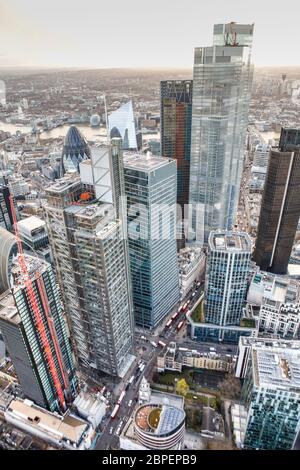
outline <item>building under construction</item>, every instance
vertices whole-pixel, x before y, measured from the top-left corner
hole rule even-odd
[[[88,375],[94,377],[102,373],[123,377],[134,359],[133,352],[133,316],[127,258],[127,242],[123,236],[122,221],[117,217],[113,204],[101,201],[95,195],[97,188],[82,183],[79,175],[70,175],[64,177],[46,190],[47,202],[44,208],[50,242],[59,283],[62,291],[62,295],[72,334],[73,343],[79,367]]]

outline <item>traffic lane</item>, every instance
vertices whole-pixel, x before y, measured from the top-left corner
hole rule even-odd
[[[139,385],[144,375],[148,380],[153,371],[153,369],[156,363],[159,351],[154,350],[152,354],[152,358],[145,368],[143,372],[140,376],[138,380],[128,391],[126,395],[126,401],[123,406],[121,406],[117,416],[113,419],[110,419],[106,425],[104,430],[99,438],[95,447],[97,449],[106,449],[108,446],[113,448],[117,448],[119,443],[119,436],[116,436],[115,433],[119,423],[126,418],[129,418],[131,416],[133,407],[136,405],[138,396]],[[133,401],[132,406],[128,408],[128,403],[132,399]],[[127,422],[123,421],[122,426],[120,433],[121,433],[126,423]],[[111,435],[109,432],[111,427],[113,427],[114,431]],[[125,404],[127,402],[127,407]]]

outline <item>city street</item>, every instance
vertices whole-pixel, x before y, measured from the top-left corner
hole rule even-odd
[[[181,347],[209,353],[212,346],[216,353],[236,355],[236,347],[226,345],[211,343],[198,343],[187,337],[186,330],[186,312],[181,312],[172,323],[170,327],[158,327],[154,333],[143,329],[143,333],[136,333],[136,345],[137,361],[143,361],[145,367],[143,371],[133,383],[127,387],[128,380],[132,375],[136,375],[138,371],[138,363],[136,363],[126,375],[126,377],[114,387],[114,402],[112,409],[118,398],[122,390],[127,389],[119,410],[115,418],[110,418],[111,410],[103,424],[103,428],[95,447],[97,449],[114,449],[119,447],[119,436],[124,426],[130,417],[138,399],[138,392],[140,381],[144,375],[148,380],[152,375],[157,361],[157,357],[162,350],[157,341],[162,341],[167,345],[171,342],[175,342]],[[190,310],[196,304],[203,292],[203,284],[197,288],[196,294],[192,297],[192,291],[164,321],[164,326],[172,314],[178,310],[179,306],[184,304],[189,301],[188,309]],[[177,332],[177,325],[184,320],[184,326]],[[159,346],[155,347],[150,342],[156,343]]]

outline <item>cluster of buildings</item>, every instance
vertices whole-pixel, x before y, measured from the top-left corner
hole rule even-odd
[[[254,26],[229,23],[214,25],[212,46],[195,49],[193,80],[169,80],[161,82],[161,152],[142,153],[131,101],[108,115],[107,143],[90,146],[75,125],[68,130],[61,155],[54,154],[46,186],[38,172],[31,175],[42,189],[43,200],[38,202],[39,213],[26,218],[16,215],[15,238],[12,234],[16,200],[33,194],[23,177],[12,176],[0,182],[0,329],[25,398],[12,400],[3,412],[7,422],[65,448],[90,448],[98,425],[106,413],[105,403],[78,393],[77,371],[96,380],[105,374],[122,380],[135,362],[134,325],[153,332],[191,291],[194,285],[204,280],[204,291],[186,317],[191,340],[240,345],[235,374],[244,381],[241,406],[234,408],[236,434],[240,447],[256,449],[289,449],[294,446],[300,427],[299,359],[300,283],[287,275],[300,215],[299,185],[300,181],[300,129],[282,127],[278,147],[252,142],[251,195],[260,194],[261,209],[249,234],[236,223],[247,144],[247,130],[253,69],[250,61]],[[182,397],[153,392],[143,380],[138,404],[119,437],[122,449],[181,449],[184,443],[185,415]],[[181,371],[185,366],[231,372],[234,366],[231,355],[186,350],[171,342],[157,358],[157,369]],[[152,117],[143,123],[150,128],[157,121]],[[245,208],[256,201],[247,199]],[[69,411],[72,406],[76,411],[76,417]],[[207,410],[207,423],[212,414]]]

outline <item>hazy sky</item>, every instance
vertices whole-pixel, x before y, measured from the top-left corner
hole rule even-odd
[[[253,62],[257,65],[300,65],[300,31],[299,22],[300,0],[198,0],[25,0],[0,0],[0,66],[45,66],[76,67],[192,67],[194,46],[211,45],[213,24],[234,21],[244,23],[255,23],[253,53]]]

